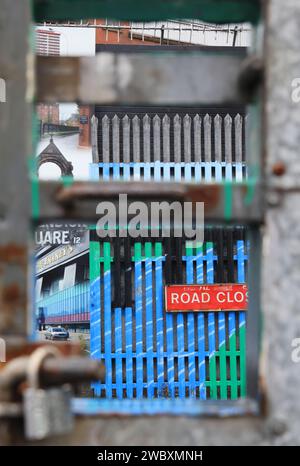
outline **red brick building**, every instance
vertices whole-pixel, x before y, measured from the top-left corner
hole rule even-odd
[[[143,41],[141,36],[135,36],[131,33],[128,22],[113,21],[104,19],[99,19],[101,20],[96,20],[96,24],[105,26],[106,27],[96,29],[96,50],[98,45],[102,44],[113,45],[157,45],[156,41],[151,38],[145,36]]]
[[[91,145],[91,128],[90,119],[92,115],[92,110],[90,106],[86,105],[87,106],[80,106],[79,109],[79,126],[80,130],[79,137],[79,147],[90,147]]]
[[[44,104],[39,104],[37,107],[37,113],[39,120],[43,123],[59,124],[60,123],[59,110],[59,104],[50,104],[52,105]]]

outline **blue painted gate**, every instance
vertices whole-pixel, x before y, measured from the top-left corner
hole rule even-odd
[[[206,228],[204,245],[198,248],[191,247],[189,242],[177,239],[133,241],[129,239],[99,240],[93,232],[90,245],[91,293],[91,356],[104,361],[106,368],[106,383],[95,383],[93,387],[97,396],[122,399],[168,397],[172,398],[233,399],[246,395],[245,355],[246,349],[245,312],[208,312],[167,314],[164,309],[164,284],[185,283],[189,284],[237,282],[242,283],[246,282],[247,245],[244,228]]]

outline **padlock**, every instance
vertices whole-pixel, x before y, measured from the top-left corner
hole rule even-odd
[[[73,415],[71,410],[72,390],[70,386],[66,384],[61,387],[55,387],[47,390],[48,402],[50,421],[50,427],[52,435],[60,435],[68,433],[72,431],[74,422],[73,419]]]
[[[37,440],[58,434],[67,433],[72,429],[71,398],[71,392],[68,387],[43,389],[39,386],[39,374],[42,363],[48,357],[57,357],[60,353],[56,347],[47,346],[39,348],[30,356],[28,367],[28,387],[24,392],[24,412],[25,434],[26,438],[33,440]]]

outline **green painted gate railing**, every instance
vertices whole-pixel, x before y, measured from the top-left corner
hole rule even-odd
[[[33,0],[34,15],[35,21],[58,20],[78,20],[86,18],[110,18],[124,20],[129,20],[146,21],[168,19],[180,19],[193,18],[215,23],[229,23],[250,22],[255,23],[258,21],[260,10],[260,0],[153,0],[150,2],[146,0],[37,0]]]

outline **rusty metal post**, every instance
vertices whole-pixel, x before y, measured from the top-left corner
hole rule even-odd
[[[26,100],[26,94],[28,89],[27,74],[27,63],[29,44],[30,4],[29,0],[18,2],[18,6],[13,7],[11,0],[0,0],[0,76],[6,83],[6,101],[0,103],[0,132],[1,154],[0,184],[1,188],[0,207],[0,336],[6,344],[7,352],[12,337],[16,343],[16,339],[25,340],[27,328],[27,265],[28,261],[27,242],[29,231],[29,188],[27,179],[28,175],[28,156],[31,151],[31,119],[30,106]],[[9,444],[11,439],[8,422],[0,421],[0,444]]]
[[[0,127],[1,159],[0,182],[1,189],[0,208],[0,310],[0,336],[5,337],[10,335],[26,337],[27,277],[27,249],[29,230],[29,210],[28,157],[31,151],[31,119],[30,106],[26,100],[26,94],[28,90],[27,71],[27,62],[29,46],[30,4],[29,0],[20,1],[17,8],[12,8],[11,0],[0,0],[0,76],[6,83],[6,102],[0,104]]]
[[[297,350],[295,339],[300,337],[300,289],[299,285],[300,273],[300,158],[299,154],[300,140],[300,104],[297,95],[297,87],[299,92],[300,64],[300,3],[293,0],[284,1],[284,8],[280,0],[269,0],[266,27],[267,52],[266,57],[266,139],[265,143],[267,158],[267,177],[269,188],[268,200],[269,204],[266,222],[263,276],[263,308],[265,316],[264,341],[264,360],[263,371],[269,403],[270,425],[271,432],[277,432],[277,444],[300,444],[300,404],[299,399],[300,377],[300,366],[292,352]]]

